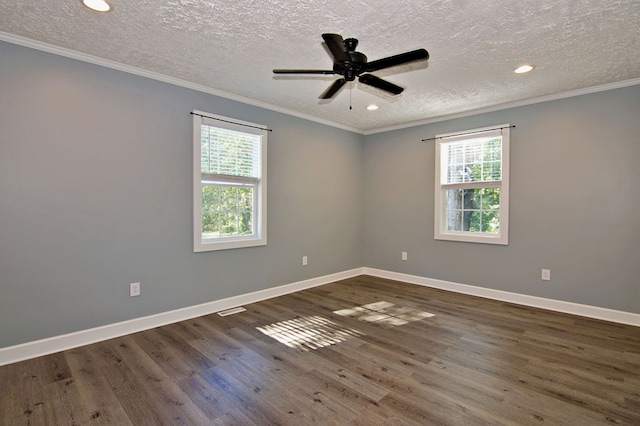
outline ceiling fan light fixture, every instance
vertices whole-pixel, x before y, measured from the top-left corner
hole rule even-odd
[[[514,70],[515,73],[520,74],[526,73],[532,71],[534,67],[532,65],[526,64],[520,66]]]
[[[102,12],[107,12],[111,10],[111,6],[104,0],[82,0],[82,3],[87,7],[95,11]]]
[[[371,104],[366,107],[366,109],[369,111],[374,111],[379,109],[379,106],[375,104]]]

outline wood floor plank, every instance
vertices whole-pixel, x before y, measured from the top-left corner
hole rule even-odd
[[[433,364],[433,370],[419,373],[414,376],[417,380],[433,384],[438,392],[448,396],[451,400],[461,400],[476,407],[481,406],[501,419],[499,423],[510,424],[539,424],[542,420],[554,424],[593,424],[594,416],[581,410],[577,407],[569,407],[551,396],[547,396],[529,387],[521,386],[528,379],[508,371],[500,376],[475,369],[472,365],[464,365],[443,359],[436,359]],[[527,400],[528,404],[522,404],[517,411],[513,409],[514,401]],[[565,410],[549,409],[556,407],[565,406]],[[509,368],[502,365],[502,369]]]
[[[0,367],[0,425],[7,425],[353,425],[601,425],[640,425],[640,328],[532,308],[367,276],[360,276],[245,306],[245,312],[223,317],[214,314],[34,359]]]
[[[63,352],[74,384],[82,404],[78,407],[78,412],[74,414],[78,420],[78,424],[111,425],[116,424],[125,426],[132,424],[110,385],[98,363],[93,358],[87,347],[81,347]]]
[[[0,367],[0,386],[2,386],[0,393],[0,424],[16,425],[33,424],[50,424],[50,414],[43,389],[40,370],[40,358],[21,362],[8,366]]]
[[[206,424],[207,418],[180,389],[178,385],[170,378],[136,342],[139,336],[132,335],[103,343],[107,356],[112,360],[107,365],[107,371],[106,376],[112,387],[119,389],[117,395],[120,402],[134,424],[159,424],[166,423],[187,425],[192,424]]]
[[[217,341],[216,334],[212,334],[213,339],[197,339],[191,342],[196,347],[213,358],[217,357],[217,365],[206,372],[205,377],[215,377],[221,383],[241,383],[241,387],[250,391],[243,394],[232,393],[234,399],[238,404],[249,403],[253,405],[259,404],[253,397],[261,399],[263,404],[272,407],[271,411],[287,412],[287,423],[300,424],[301,420],[310,423],[306,412],[299,409],[302,401],[300,395],[296,390],[298,375],[305,372],[294,368],[282,368],[281,358],[270,354],[265,356],[261,349],[253,345],[245,346],[242,341],[235,338],[238,334],[229,329],[225,335],[226,343]],[[227,375],[227,371],[233,371],[233,375]],[[234,351],[227,351],[230,347]],[[233,344],[228,343],[233,340]]]
[[[189,395],[194,404],[207,416],[211,424],[227,424],[256,425],[253,421],[244,414],[244,410],[228,398],[224,391],[213,385],[202,376],[206,372],[201,372],[196,375],[179,379],[177,383],[184,392]]]
[[[186,341],[183,336],[174,330],[163,328],[154,329],[137,335],[136,343],[148,354],[152,357],[154,361],[167,375],[172,377],[174,380],[193,375],[200,371],[205,370],[214,366],[214,362],[201,353]],[[189,338],[190,334],[185,337]]]
[[[65,357],[63,353],[58,353],[45,357],[39,358],[38,361],[40,365],[41,377],[41,383],[53,383],[62,380],[69,379],[72,375]]]

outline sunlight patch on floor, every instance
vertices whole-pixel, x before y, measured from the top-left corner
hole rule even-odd
[[[289,347],[303,351],[313,350],[343,342],[352,337],[356,337],[364,335],[356,330],[343,327],[325,318],[318,316],[309,316],[280,322],[255,328],[264,334],[284,344]]]
[[[398,326],[428,318],[436,316],[434,314],[406,307],[398,307],[392,303],[384,301],[374,303],[336,311],[333,312],[338,315],[353,317],[366,322],[375,322],[382,323],[394,326]]]

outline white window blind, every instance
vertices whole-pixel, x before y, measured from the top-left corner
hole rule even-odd
[[[232,176],[258,179],[260,175],[260,153],[261,137],[257,135],[237,132],[224,129],[207,124],[201,124],[201,172],[203,176]]]
[[[480,182],[500,181],[502,177],[501,135],[495,135],[461,141],[448,143],[442,146],[446,151],[447,174],[444,180],[446,184],[475,181]]]

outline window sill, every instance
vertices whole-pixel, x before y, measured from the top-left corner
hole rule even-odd
[[[260,238],[255,238],[230,238],[219,241],[209,240],[194,243],[194,252],[203,252],[223,250],[242,248],[263,246],[267,245],[266,237]]]
[[[491,234],[472,233],[460,232],[443,232],[441,233],[435,233],[434,239],[438,240],[462,242],[479,243],[487,244],[508,245],[508,240],[507,236]]]

